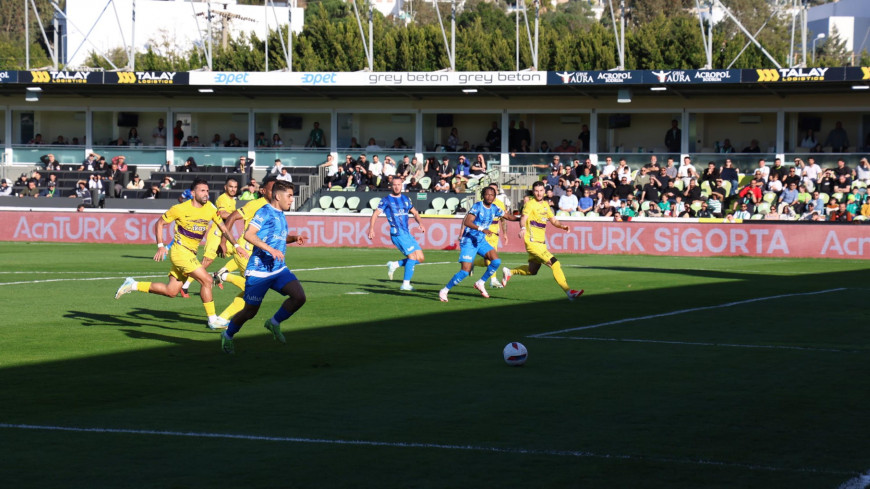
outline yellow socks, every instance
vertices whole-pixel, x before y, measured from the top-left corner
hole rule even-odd
[[[144,282],[141,281],[137,282],[136,290],[140,292],[148,293],[151,285],[151,282]]]
[[[570,288],[567,283],[565,276],[561,268],[561,264],[557,261],[551,265],[551,267],[554,278],[558,285],[566,292],[570,290]]]
[[[530,275],[529,269],[528,265],[524,265],[514,269],[511,269],[511,274],[514,275]]]
[[[241,276],[233,274],[227,274],[225,281],[229,282],[241,289],[244,290],[245,284],[245,278]]]
[[[474,261],[473,264],[475,266],[484,267],[484,268],[488,266],[488,264],[486,260],[482,257],[481,256],[477,256]]]
[[[213,301],[209,301],[211,302],[204,302],[203,305],[205,309],[206,313],[208,317],[211,317],[215,315],[215,306]]]
[[[245,303],[243,299],[244,293],[240,293],[233,301],[219,316],[224,319],[229,320],[236,314],[243,309]]]

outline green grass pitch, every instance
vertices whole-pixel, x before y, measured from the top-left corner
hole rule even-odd
[[[570,286],[587,290],[581,299],[569,303],[545,267],[536,277],[515,277],[505,290],[490,289],[491,299],[483,299],[471,286],[482,270],[451,291],[449,303],[438,302],[437,292],[458,269],[456,251],[426,251],[427,262],[417,267],[413,292],[398,291],[402,270],[389,282],[384,263],[399,256],[395,250],[289,248],[288,261],[305,287],[309,302],[283,326],[289,344],[278,345],[261,325],[281,302],[278,295],[270,291],[258,316],[237,335],[235,356],[220,353],[218,333],[208,331],[196,284],[189,300],[131,293],[115,301],[114,294],[126,275],[163,282],[169,264],[152,262],[154,246],[0,243],[0,479],[7,488],[134,488],[263,487],[288,488],[479,488],[523,485],[527,487],[836,488],[870,469],[868,394],[870,339],[867,278],[870,261],[626,256],[559,256]],[[525,367],[506,367],[500,354],[508,341],[522,341],[530,351]],[[230,284],[214,294],[219,312],[238,290]],[[505,265],[523,264],[525,254],[503,254]]]

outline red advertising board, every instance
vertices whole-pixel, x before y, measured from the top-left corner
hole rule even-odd
[[[637,254],[677,256],[761,256],[827,258],[870,258],[870,226],[854,224],[753,222],[745,223],[703,223],[674,220],[657,220],[641,222],[565,221],[571,228],[566,232],[550,227],[548,231],[548,247],[554,253],[613,254]],[[131,244],[154,243],[153,230],[157,214],[48,212],[0,212],[0,226],[5,230],[3,240],[18,241],[81,242]],[[367,239],[369,216],[289,214],[287,218],[292,233],[307,237],[309,246],[332,247],[392,247],[386,219],[378,219],[378,232],[374,242]],[[442,249],[456,242],[462,222],[457,218],[425,218],[426,233],[421,233],[413,221],[411,230],[424,249]],[[516,234],[519,228],[517,223],[509,223],[508,242],[499,248],[505,251],[523,252],[523,244]]]

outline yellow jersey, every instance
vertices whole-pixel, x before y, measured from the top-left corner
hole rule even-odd
[[[239,239],[237,240],[242,246],[246,246],[246,243],[244,239],[244,235],[248,228],[249,224],[258,210],[268,204],[268,201],[263,196],[255,200],[251,201],[235,210],[240,214],[244,221],[243,232]]]
[[[495,219],[492,223],[489,229],[492,233],[499,234],[500,232],[500,219]],[[506,213],[506,208],[504,203],[500,199],[495,199],[493,203],[495,205],[502,211],[502,215]]]
[[[524,205],[523,216],[526,217],[526,232],[523,240],[528,243],[542,243],[546,244],[546,228],[548,222],[554,215],[551,207],[544,201],[531,200]]]
[[[234,197],[231,197],[225,193],[223,193],[217,198],[216,202],[216,206],[219,212],[225,212],[229,215],[236,210],[236,201]]]
[[[216,208],[210,201],[200,207],[194,207],[193,199],[174,205],[161,216],[165,223],[175,222],[174,242],[195,253],[197,252],[199,245],[212,222],[219,223],[221,220]]]

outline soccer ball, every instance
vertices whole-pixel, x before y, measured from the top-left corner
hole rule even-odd
[[[509,365],[514,366],[521,366],[526,362],[528,354],[526,347],[522,344],[518,342],[511,342],[504,347],[503,354],[504,361]]]

